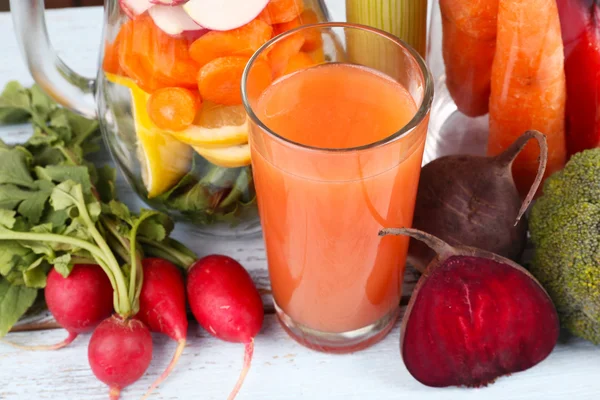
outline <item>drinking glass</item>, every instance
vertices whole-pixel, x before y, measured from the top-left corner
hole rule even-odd
[[[405,237],[378,237],[378,231],[384,227],[411,226],[433,91],[430,73],[418,52],[394,36],[371,27],[345,23],[325,23],[301,27],[274,38],[259,49],[248,63],[242,78],[242,97],[250,122],[251,159],[276,311],[281,324],[291,337],[307,347],[325,352],[342,353],[363,349],[384,337],[397,319],[408,244]],[[407,123],[396,127],[387,137],[364,145],[330,148],[300,143],[271,128],[260,115],[267,115],[260,104],[267,92],[290,79],[310,72],[314,77],[294,81],[293,90],[283,91],[282,99],[287,105],[281,109],[270,107],[269,113],[289,112],[285,107],[308,107],[311,102],[324,99],[306,98],[307,88],[320,69],[339,65],[362,69],[397,87],[402,87],[413,108],[407,112]],[[281,71],[271,85],[265,85],[262,71],[265,57],[272,58],[291,48],[299,36],[322,42],[325,56],[320,64],[299,64]],[[351,89],[376,108],[367,118],[374,125],[384,122],[377,108],[385,108],[385,98],[367,80]],[[323,87],[317,96],[329,96],[331,107],[324,111],[338,110],[349,118],[362,110],[341,108],[336,104],[338,91],[332,87]],[[320,126],[324,133],[332,127]],[[368,137],[371,132],[366,129],[363,136]]]

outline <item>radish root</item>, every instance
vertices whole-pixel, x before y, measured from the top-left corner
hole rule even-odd
[[[121,389],[120,389],[116,387],[111,387],[109,391],[109,400],[118,400],[120,397]]]
[[[176,365],[179,359],[182,354],[186,344],[186,339],[182,339],[178,341],[178,344],[172,359],[168,366],[160,376],[155,380],[142,398],[144,400],[148,398],[152,393],[169,375],[172,371]]]
[[[30,346],[22,345],[14,343],[1,339],[0,341],[11,346],[22,350],[33,351],[51,351],[60,349],[67,346],[71,343],[78,337],[78,333],[69,332],[68,336],[62,341],[58,343],[51,345],[46,345]]]
[[[254,338],[250,342],[245,345],[244,357],[244,361],[243,368],[237,381],[227,400],[234,400],[242,386],[246,376],[250,368],[254,350]]]

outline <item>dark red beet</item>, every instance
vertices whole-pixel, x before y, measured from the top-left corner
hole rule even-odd
[[[25,346],[9,343],[16,347],[27,350],[56,350],[67,346],[81,333],[91,332],[96,326],[113,313],[113,290],[109,279],[100,266],[92,264],[76,264],[67,278],[65,278],[53,268],[49,272],[44,293],[47,307],[59,325],[68,331],[68,337],[59,343],[53,345]]]
[[[129,319],[125,320],[116,315],[104,320],[94,331],[88,345],[88,359],[92,370],[95,376],[110,387],[110,399],[118,399],[122,389],[139,379],[145,372],[150,364],[152,357],[152,339],[149,329],[140,321],[136,319]]]
[[[218,255],[212,255],[203,258],[194,263],[188,272],[187,281],[187,291],[189,303],[196,320],[212,335],[222,340],[245,344],[245,351],[244,366],[237,383],[229,396],[229,400],[235,397],[241,386],[249,369],[252,357],[254,338],[261,329],[264,318],[263,304],[260,295],[247,271],[236,261],[230,257]]]
[[[145,398],[161,383],[166,379],[175,366],[184,349],[186,342],[188,324],[186,312],[185,293],[185,285],[181,271],[171,262],[158,258],[147,258],[142,261],[144,278],[139,300],[140,308],[136,317],[148,326],[152,332],[156,332],[164,334],[179,342],[176,351],[169,365],[163,373],[152,385],[146,394]]]
[[[415,379],[426,385],[436,387],[457,386],[478,387],[493,383],[496,378],[531,368],[546,358],[556,345],[559,333],[559,320],[551,299],[536,279],[522,267],[507,259],[485,251],[469,247],[452,247],[436,237],[414,229],[385,229],[379,235],[392,234],[407,235],[428,245],[438,253],[422,275],[414,291],[403,319],[400,346],[402,358],[408,370]]]
[[[495,157],[484,157],[469,155],[455,155],[439,158],[426,165],[421,172],[412,227],[436,236],[452,245],[466,245],[486,250],[517,261],[522,253],[526,244],[527,222],[525,218],[521,219],[538,189],[546,167],[547,159],[547,146],[544,134],[536,131],[527,131],[512,144],[506,151]],[[511,169],[513,161],[531,138],[536,138],[540,147],[540,160],[537,177],[524,201],[520,197],[514,181]],[[421,272],[436,254],[424,244],[411,238],[409,250],[409,261]]]

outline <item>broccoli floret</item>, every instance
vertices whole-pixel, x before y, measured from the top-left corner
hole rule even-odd
[[[596,344],[600,344],[600,149],[593,149],[574,155],[562,171],[557,172],[547,179],[544,185],[544,193],[533,206],[529,223],[531,235],[535,250],[530,270],[546,289],[553,300],[561,319],[561,324],[574,334],[591,341]]]

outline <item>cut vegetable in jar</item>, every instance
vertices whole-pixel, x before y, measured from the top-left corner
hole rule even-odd
[[[275,78],[280,77],[288,64],[291,57],[299,53],[305,42],[305,36],[299,33],[295,33],[276,42],[273,46],[268,55],[269,62]]]
[[[315,24],[319,22],[317,15],[314,10],[308,9],[299,14],[299,16],[288,22],[278,24],[273,27],[275,36],[277,35],[304,25]],[[318,29],[304,31],[303,33],[305,40],[302,50],[309,52],[315,50],[321,46],[322,46],[323,42],[321,35],[321,31]]]
[[[119,0],[119,4],[124,13],[129,17],[133,19],[137,16],[142,14],[150,9],[153,5],[150,0]]]
[[[461,1],[451,0],[440,0],[443,33],[442,42],[442,50],[445,67],[446,81],[447,88],[459,111],[468,116],[473,117],[484,115],[488,112],[491,83],[491,74],[496,45],[498,6],[498,0]],[[545,32],[541,31],[535,35],[543,35]],[[526,127],[532,129],[536,127]]]
[[[226,106],[210,102],[205,102],[195,120],[193,125],[183,131],[177,132],[170,132],[173,136],[182,142],[203,147],[229,147],[235,145],[244,144],[248,142],[249,127],[245,110],[242,105]]]
[[[198,88],[203,99],[216,103],[226,105],[238,105],[242,103],[241,90],[241,80],[244,69],[249,59],[248,57],[229,56],[215,59],[202,67],[198,74]]]
[[[304,9],[304,0],[270,0],[267,6],[261,14],[259,18],[270,24],[278,24],[292,21],[302,13]]]
[[[147,111],[152,122],[159,128],[164,130],[181,131],[189,127],[193,122],[198,112],[202,105],[202,101],[198,92],[182,88],[174,87],[158,89],[150,95],[147,105]]]
[[[185,12],[198,24],[210,30],[225,31],[238,28],[248,23],[257,17],[269,2],[269,0],[222,0],[218,1],[210,0],[191,0],[183,5]]]
[[[239,28],[228,31],[211,31],[194,41],[189,50],[191,58],[202,66],[217,58],[228,56],[243,56],[250,57],[261,46],[270,39],[273,33],[273,27],[260,20],[256,19]]]
[[[282,74],[285,75],[304,69],[311,67],[317,64],[309,54],[304,52],[299,52],[290,58],[287,65]]]
[[[219,148],[208,148],[197,146],[193,146],[194,150],[211,163],[218,166],[228,168],[236,168],[250,165],[251,161],[250,144],[244,144],[235,146]]]
[[[150,199],[165,192],[178,182],[189,170],[193,153],[190,146],[179,141],[153,124],[147,112],[147,104],[151,96],[139,88],[134,82],[127,78],[106,74],[110,81],[130,88],[133,102],[133,115],[137,140],[137,155],[142,167],[142,178]]]
[[[153,4],[171,6],[178,6],[183,4],[187,2],[189,0],[148,0]]]
[[[537,130],[546,135],[548,147],[548,161],[544,179],[563,167],[566,160],[565,129],[565,110],[566,94],[563,47],[559,17],[555,0],[500,0],[499,5],[497,42],[492,71],[490,106],[490,129],[487,149],[488,155],[496,155],[507,149],[525,130]],[[538,168],[539,148],[533,143],[529,143],[513,163],[513,177],[522,197],[526,194],[534,181]]]
[[[204,28],[191,19],[181,6],[156,5],[148,10],[149,15],[151,16],[156,26],[164,32],[170,35],[177,35],[185,31],[195,31],[204,29]]]
[[[418,230],[405,228],[397,229],[383,229],[379,236],[394,235],[409,236],[430,246],[437,254],[417,283],[402,321],[400,349],[403,361],[410,374],[417,380],[425,385],[433,387],[463,386],[470,387],[481,387],[491,384],[499,377],[526,370],[538,364],[548,357],[556,345],[560,331],[557,312],[548,294],[536,279],[520,265],[490,252],[466,246],[452,246],[434,236]]]

